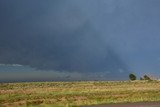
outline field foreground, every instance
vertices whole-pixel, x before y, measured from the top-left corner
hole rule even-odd
[[[108,104],[100,105],[86,106],[82,106],[85,107],[160,107],[160,102],[139,102],[135,103],[127,103],[113,104]]]
[[[24,107],[31,107],[36,106],[41,107],[45,106],[46,107],[62,107],[79,106],[94,105],[103,104],[118,103],[139,102],[145,102],[160,101],[160,81],[133,81],[135,82],[125,81],[108,82],[106,81],[88,81],[86,82],[37,82],[15,83],[0,83],[0,107],[11,107],[9,106],[15,107],[19,106]]]

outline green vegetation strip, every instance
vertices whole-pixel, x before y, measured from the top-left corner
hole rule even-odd
[[[97,81],[90,81],[86,82],[42,82],[10,83],[0,83],[0,106],[5,107],[15,107],[19,106],[24,107],[30,107],[34,106],[43,107],[68,107],[77,106],[92,105],[99,104],[118,103],[131,102],[156,101],[160,101],[160,81],[118,81],[114,82],[102,81],[101,82]]]

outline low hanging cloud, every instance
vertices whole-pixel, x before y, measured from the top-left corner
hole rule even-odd
[[[107,39],[109,39],[109,36],[104,38],[104,34],[100,33],[93,22],[93,19],[91,18],[92,14],[88,15],[90,13],[84,11],[79,5],[72,1],[65,2],[55,1],[48,1],[45,4],[42,0],[36,1],[31,1],[25,2],[23,1],[9,2],[2,0],[0,3],[1,20],[2,24],[0,26],[0,63],[5,64],[13,64],[28,65],[35,68],[42,70],[51,70],[73,72],[111,72],[112,74],[116,73],[118,74],[123,72],[119,72],[119,70],[123,71],[128,72],[128,67],[121,58],[121,57],[116,51],[111,44],[106,42]],[[116,7],[112,8],[111,9],[111,5],[109,13],[114,11]]]

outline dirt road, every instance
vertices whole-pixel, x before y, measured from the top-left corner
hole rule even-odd
[[[160,102],[142,102],[140,103],[133,103],[119,104],[115,104],[101,105],[87,106],[84,107],[160,107]]]

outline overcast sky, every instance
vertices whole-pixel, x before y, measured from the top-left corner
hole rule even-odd
[[[107,79],[107,75],[116,79],[116,75],[123,75],[132,72],[136,73],[138,75],[147,74],[160,75],[160,41],[160,5],[160,0],[44,0],[0,0],[0,64],[18,64],[35,68],[34,70],[50,71],[54,71],[62,73],[98,73],[100,74],[105,73]],[[0,65],[0,71],[1,75],[5,72]]]

